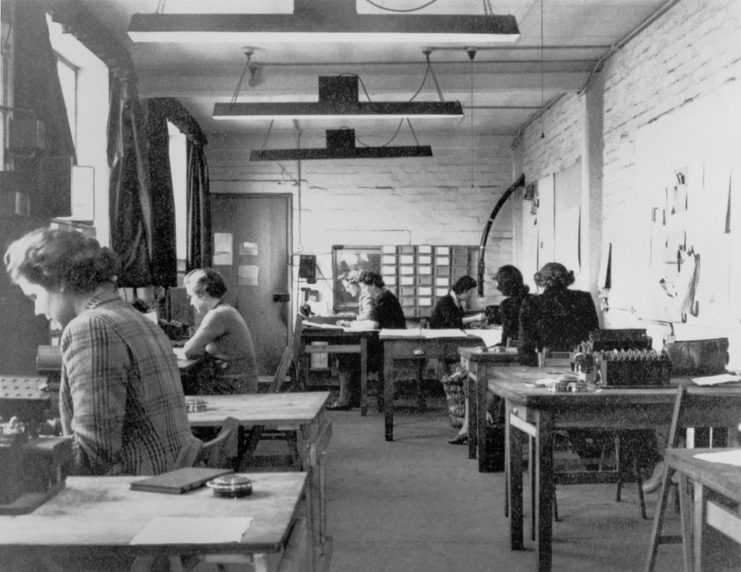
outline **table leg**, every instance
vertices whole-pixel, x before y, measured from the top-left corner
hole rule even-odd
[[[690,508],[690,501],[687,477],[683,474],[677,472],[679,479],[679,494],[680,510],[682,533],[682,540],[685,572],[691,572],[693,569],[693,555],[692,512]]]
[[[540,411],[536,418],[536,453],[534,461],[536,465],[536,495],[537,509],[534,516],[537,520],[536,533],[536,550],[539,572],[546,572],[551,570],[552,562],[552,506],[554,485],[553,462],[553,419],[550,414]]]
[[[469,363],[469,373],[466,377],[465,404],[465,417],[468,421],[468,459],[476,459],[478,442],[477,438],[478,430],[476,387],[474,379],[477,373],[477,365],[474,363]]]
[[[361,394],[360,399],[360,404],[361,416],[366,416],[368,408],[367,385],[367,376],[368,372],[367,363],[367,340],[365,337],[361,337],[360,342],[360,390]]]
[[[393,441],[394,405],[394,391],[395,381],[393,373],[393,343],[385,344],[384,353],[384,407],[385,429],[385,437],[386,441]]]
[[[487,425],[487,421],[486,417],[487,411],[487,405],[486,398],[487,386],[486,382],[487,376],[487,365],[478,366],[477,380],[474,388],[476,404],[476,410],[475,410],[477,430],[478,458],[478,468],[479,472],[486,472],[490,461],[487,454],[490,448],[488,444]]]
[[[705,494],[704,487],[700,482],[694,481],[694,505],[693,518],[694,520],[692,550],[694,562],[694,572],[702,572],[702,557],[703,529],[705,518]],[[690,572],[692,563],[685,560],[685,570]],[[687,548],[684,553],[687,554]]]
[[[522,476],[522,441],[520,433],[513,429],[510,422],[510,414],[506,413],[506,429],[505,430],[507,438],[508,458],[509,465],[507,474],[508,482],[510,533],[511,550],[520,550],[524,549],[523,536],[523,500],[522,493],[523,489]],[[507,412],[511,407],[507,401]]]

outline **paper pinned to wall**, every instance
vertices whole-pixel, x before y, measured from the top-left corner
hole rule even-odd
[[[240,242],[239,249],[239,255],[242,256],[250,255],[255,256],[259,255],[259,251],[257,243],[247,242]]]
[[[214,233],[214,250],[213,265],[233,265],[233,251],[232,247],[233,237],[232,233]]]
[[[238,268],[238,286],[259,286],[259,267],[255,265],[240,265]]]

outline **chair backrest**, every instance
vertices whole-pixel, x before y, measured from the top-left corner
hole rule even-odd
[[[294,369],[294,379],[295,385],[300,383],[301,378],[301,370],[302,341],[301,341],[304,317],[300,315],[297,315],[295,321],[292,342],[292,357]]]
[[[227,417],[224,422],[217,436],[213,439],[204,443],[195,464],[213,468],[235,468],[235,462],[238,456],[238,452],[239,432],[240,424],[238,419],[231,417]]]
[[[278,365],[272,381],[268,387],[267,392],[270,393],[279,392],[289,371],[293,358],[293,349],[291,346],[287,346],[284,350],[280,361]]]

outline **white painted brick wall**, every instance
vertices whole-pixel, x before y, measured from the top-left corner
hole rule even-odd
[[[608,60],[600,75],[604,88],[602,201],[603,239],[617,245],[617,259],[613,259],[614,281],[628,281],[637,279],[629,270],[636,267],[635,249],[645,249],[646,238],[635,223],[642,214],[647,190],[641,179],[639,145],[641,129],[680,110],[685,111],[715,92],[726,83],[741,79],[741,3],[737,0],[682,0],[640,33]],[[574,142],[582,136],[580,95],[574,94],[561,98],[543,117],[545,139],[541,139],[541,120],[526,128],[521,141],[526,177],[531,180],[559,171],[578,157],[579,147]],[[701,326],[679,324],[676,329],[679,337],[707,337],[727,335],[731,338],[732,358],[737,367],[741,361],[741,333],[737,325],[733,330],[715,328],[707,323]],[[647,327],[659,343],[668,330],[637,319],[637,314],[616,310],[604,314],[605,327]],[[627,299],[620,302],[627,306],[638,301]]]
[[[372,245],[395,244],[478,245],[486,222],[498,199],[512,182],[512,153],[510,137],[493,136],[481,139],[474,162],[473,187],[467,134],[421,135],[418,128],[420,143],[432,145],[434,157],[421,159],[320,161],[304,161],[301,165],[301,212],[295,182],[298,172],[297,162],[249,162],[249,150],[260,147],[261,140],[223,139],[212,141],[207,148],[212,192],[277,193],[293,193],[294,248],[317,255],[317,263],[324,277],[331,278],[331,248],[333,244]],[[511,229],[506,208],[500,215],[489,239],[486,253],[487,275],[485,297],[476,301],[477,307],[493,303],[498,293],[492,286],[490,279],[497,267],[511,261]],[[316,285],[323,299],[331,305],[331,291],[321,283]],[[270,142],[271,147],[294,147],[296,141]],[[319,141],[301,146],[321,146]]]

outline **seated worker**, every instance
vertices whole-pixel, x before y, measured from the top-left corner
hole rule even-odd
[[[69,473],[87,475],[154,475],[192,464],[202,443],[191,435],[176,358],[169,340],[161,329],[118,295],[115,284],[120,262],[114,252],[99,245],[98,241],[74,230],[37,229],[11,244],[4,256],[6,269],[11,279],[35,305],[35,312],[64,328],[61,336],[62,368],[60,395],[60,412],[62,432],[73,437],[73,458]]]
[[[197,389],[199,394],[219,394],[256,393],[258,388],[257,364],[252,336],[240,313],[233,307],[222,300],[228,289],[223,278],[217,271],[209,268],[194,269],[185,276],[184,283],[191,304],[203,317],[197,331],[184,345],[185,357],[192,358],[206,356],[212,359],[214,373],[206,383]]]
[[[544,289],[541,295],[527,297],[522,301],[520,313],[520,353],[524,363],[537,366],[537,353],[543,349],[571,351],[581,342],[588,339],[590,332],[599,328],[599,322],[594,302],[589,292],[567,289],[575,280],[573,271],[569,271],[560,263],[552,262],[544,265],[534,276],[535,284]]]
[[[520,271],[514,265],[504,265],[498,269],[495,279],[497,283],[497,288],[506,298],[500,302],[500,313],[502,329],[502,337],[499,345],[507,347],[518,346],[520,337],[520,311],[524,300],[529,296],[529,286],[525,285]]]
[[[361,329],[381,329],[385,328],[398,329],[406,329],[406,320],[402,309],[396,296],[385,288],[385,283],[379,274],[369,271],[363,271],[359,276],[359,281],[361,294],[372,298],[375,305],[368,319],[359,319],[351,322],[350,327]],[[383,355],[383,345],[378,341],[368,344],[368,371],[379,371],[379,381],[382,381]],[[351,408],[349,399],[350,393],[350,377],[340,378],[340,395],[337,401],[327,406],[328,410],[347,410]],[[378,390],[382,392],[381,382]]]
[[[430,329],[463,329],[465,324],[483,319],[482,315],[465,317],[462,304],[470,300],[477,286],[477,281],[468,275],[461,277],[457,280],[448,294],[438,299],[433,310],[429,324]],[[447,441],[452,444],[463,444],[467,442],[468,436],[468,421],[466,416],[463,421],[463,425],[456,437]],[[449,371],[451,363],[443,363],[444,370]]]
[[[528,297],[529,287],[524,284],[522,274],[514,265],[504,265],[498,269],[495,279],[497,283],[497,289],[506,297],[500,304],[500,314],[502,329],[502,337],[499,346],[519,345],[519,318],[520,310],[523,300]],[[469,427],[468,406],[466,402],[464,421],[458,433],[454,438],[447,440],[451,444],[467,444]]]
[[[485,315],[481,314],[470,316],[466,316],[463,308],[463,304],[471,299],[477,285],[477,281],[471,277],[466,275],[461,277],[457,280],[448,294],[440,298],[435,305],[430,319],[429,326],[432,329],[463,329],[465,324],[482,321]]]
[[[340,379],[340,388],[344,388],[352,393],[349,396],[341,393],[338,399],[338,403],[347,403],[353,407],[360,405],[360,356],[356,354],[337,355],[338,372]],[[358,311],[355,320],[368,320],[372,318],[372,312],[375,304],[373,298],[365,291],[361,292],[359,281],[359,272],[350,271],[343,274],[341,279],[344,290],[354,298],[358,298]],[[339,320],[336,324],[346,327],[351,327],[353,321],[347,320]]]
[[[587,340],[591,332],[599,328],[599,323],[595,305],[589,292],[567,289],[575,280],[573,271],[569,271],[560,263],[552,262],[544,265],[534,276],[535,284],[545,289],[541,295],[527,297],[522,303],[520,317],[521,346],[520,351],[527,365],[537,365],[537,352],[547,348],[552,350],[571,351],[581,342]],[[593,431],[569,430],[568,435],[572,448],[587,464],[588,469],[595,468],[591,460],[600,456],[603,448],[612,443],[612,434]]]

